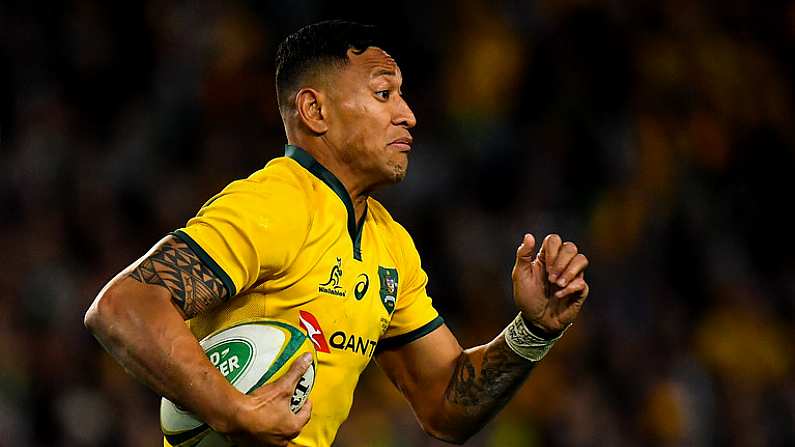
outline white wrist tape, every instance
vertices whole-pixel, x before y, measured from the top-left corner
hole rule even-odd
[[[537,362],[541,360],[553,346],[556,341],[560,339],[568,328],[564,329],[561,334],[552,339],[546,339],[532,333],[528,328],[520,312],[515,319],[509,324],[503,332],[504,337],[507,344],[517,355],[531,361]]]

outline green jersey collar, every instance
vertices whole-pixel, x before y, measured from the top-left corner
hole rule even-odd
[[[362,260],[361,249],[361,241],[363,228],[367,213],[367,204],[365,204],[365,211],[358,225],[355,220],[355,212],[352,201],[347,191],[341,181],[312,157],[312,155],[297,146],[287,144],[285,147],[285,156],[294,160],[333,190],[343,203],[347,211],[347,229],[353,245],[353,258],[360,261]]]

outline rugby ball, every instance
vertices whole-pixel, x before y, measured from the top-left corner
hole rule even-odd
[[[312,341],[298,328],[282,321],[259,319],[241,322],[213,333],[201,340],[200,344],[211,362],[235,388],[244,393],[248,393],[263,385],[274,381],[286,373],[293,362],[306,352],[312,352],[313,361],[295,388],[289,408],[294,412],[298,412],[307,398],[314,384],[317,365],[317,355]],[[161,429],[168,443],[174,447],[225,447],[234,445],[188,411],[182,409],[164,397],[161,401],[160,414]]]

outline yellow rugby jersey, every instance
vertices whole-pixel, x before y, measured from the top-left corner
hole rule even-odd
[[[217,308],[188,321],[191,330],[200,339],[215,330],[252,317],[277,318],[303,328],[312,339],[318,352],[318,370],[311,398],[313,402],[313,417],[293,444],[303,446],[330,446],[340,425],[347,418],[359,376],[379,349],[400,346],[428,334],[443,323],[426,292],[427,277],[420,264],[420,258],[410,236],[374,198],[368,198],[366,211],[360,222],[356,223],[352,201],[342,183],[309,154],[296,146],[287,145],[284,156],[275,159],[246,179],[235,181],[206,203],[186,227],[172,233],[191,247],[225,284],[232,298]]]

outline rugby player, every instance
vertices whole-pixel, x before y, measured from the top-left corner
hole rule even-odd
[[[276,89],[287,138],[285,153],[245,179],[235,181],[208,201],[187,225],[163,238],[146,254],[117,275],[102,289],[86,314],[85,324],[120,364],[157,393],[191,411],[216,430],[240,442],[261,445],[329,446],[348,414],[358,379],[372,357],[408,400],[421,427],[432,437],[459,444],[476,432],[507,403],[537,363],[575,319],[590,290],[583,276],[589,260],[572,244],[553,234],[545,238],[537,254],[534,236],[525,234],[518,248],[512,278],[517,317],[489,343],[464,350],[433,307],[426,290],[427,279],[411,237],[370,194],[379,187],[400,182],[406,174],[416,118],[401,94],[402,74],[395,60],[384,50],[372,27],[334,20],[305,27],[285,39],[277,51]],[[311,400],[295,415],[288,409],[291,391],[307,367],[307,357],[295,361],[287,375],[247,396],[235,390],[211,364],[196,340],[217,329],[251,317],[275,318],[301,325],[317,346],[319,365]]]

